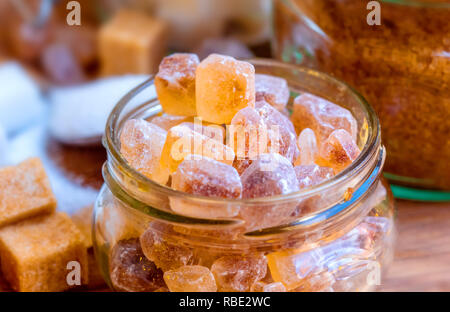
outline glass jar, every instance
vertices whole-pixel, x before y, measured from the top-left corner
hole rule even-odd
[[[154,88],[152,78],[132,91],[121,100],[111,114],[107,125],[104,144],[108,152],[108,159],[103,169],[105,183],[95,205],[94,242],[96,255],[103,274],[112,289],[122,291],[155,291],[180,290],[193,291],[216,290],[216,281],[219,291],[266,291],[277,290],[300,291],[343,291],[372,290],[380,281],[380,277],[392,258],[395,237],[394,206],[389,187],[381,177],[386,152],[381,143],[378,119],[369,105],[346,85],[322,73],[274,61],[260,59],[251,61],[257,72],[283,77],[287,80],[291,91],[291,100],[301,92],[308,92],[323,97],[352,111],[359,125],[358,144],[362,150],[361,154],[348,168],[324,183],[287,195],[241,200],[205,198],[177,191],[149,180],[129,166],[119,152],[119,135],[124,122],[131,118],[148,118],[161,112],[156,96],[141,104],[132,99],[146,88]],[[169,206],[176,201],[217,211],[236,211],[237,217],[204,219],[175,213]],[[256,224],[245,224],[238,215],[244,211],[258,218],[271,215],[262,228]],[[282,211],[287,206],[294,212],[282,219]],[[189,274],[191,279],[179,277]]]
[[[275,37],[274,47],[276,56],[282,60],[318,69],[331,74],[347,82],[359,91],[374,107],[379,116],[388,155],[386,165],[387,177],[397,184],[409,187],[450,191],[450,4],[449,0],[426,1],[396,0],[377,1],[380,5],[381,25],[368,26],[367,16],[375,7],[367,7],[367,1],[340,0],[276,0],[274,13]],[[425,192],[407,193],[411,195],[423,194],[416,199],[450,199],[450,192]]]

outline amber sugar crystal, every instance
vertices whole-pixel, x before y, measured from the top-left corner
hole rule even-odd
[[[196,116],[195,91],[195,84],[196,78],[195,74],[199,60],[197,55],[186,53],[176,53],[164,58],[159,67],[159,71],[155,78],[155,85],[159,101],[166,113],[174,115],[189,116]]]
[[[162,184],[166,183],[169,177],[169,171],[165,168],[161,167],[160,163],[161,155],[166,138],[167,132],[157,126],[142,119],[131,119],[126,122],[123,128],[120,136],[121,148],[121,153],[131,166],[144,175]]]
[[[25,219],[32,216],[53,211],[56,206],[56,200],[51,189],[50,183],[43,166],[41,162],[38,158],[32,158],[23,162],[16,166],[6,167],[0,169],[0,226],[6,225],[18,221]]]
[[[341,171],[353,162],[359,155],[360,151],[356,143],[348,132],[342,129],[340,129],[331,133],[329,137],[322,145],[319,151],[319,155],[316,160],[319,165],[331,167],[337,172]]]
[[[244,256],[236,255],[225,256],[218,259],[212,265],[211,270],[214,275],[219,291],[240,292],[249,291],[251,286],[256,282],[264,278],[267,272],[267,260],[265,256],[256,254],[254,255],[248,255]]]
[[[163,272],[151,261],[146,258],[143,253],[138,239],[126,239],[118,242],[112,249],[110,263],[110,275],[113,285],[118,291],[139,292],[151,292],[165,286],[163,278]]]
[[[343,129],[350,133],[352,138],[356,141],[357,133],[357,123],[350,111],[340,106],[321,98],[308,93],[300,94],[294,101],[292,119],[292,121],[298,133],[299,133],[306,128],[309,128],[313,130],[316,136],[317,141],[319,145],[328,138],[328,137],[334,130]]]
[[[285,109],[289,99],[290,93],[286,79],[269,75],[261,74],[255,74],[255,90],[256,102],[261,100],[265,101],[278,110],[282,111]]]
[[[217,286],[213,275],[210,270],[206,267],[197,265],[192,265],[190,266],[183,266],[177,269],[168,271],[164,273],[164,279],[168,287],[171,292],[213,292],[217,291]]]
[[[196,73],[196,106],[198,116],[207,121],[219,124],[229,124],[236,113],[241,109],[247,106],[254,107],[255,101],[255,70],[252,64],[246,62],[238,61],[231,57],[215,54],[209,56],[198,65]]]
[[[163,168],[167,168],[172,173],[176,170],[181,162],[189,155],[199,155],[205,157],[211,158],[226,164],[232,165],[235,157],[234,151],[229,147],[222,143],[208,137],[199,132],[195,131],[189,125],[178,125],[169,130],[166,141],[165,141],[160,162]]]
[[[88,284],[88,263],[86,247],[82,235],[76,226],[66,214],[61,212],[55,212],[50,214],[36,217],[0,229],[0,248],[1,266],[4,275],[15,291],[62,291],[71,287],[66,280],[69,272],[67,268],[68,262],[77,261],[81,267],[81,284]]]

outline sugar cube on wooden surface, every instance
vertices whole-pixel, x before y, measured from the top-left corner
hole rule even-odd
[[[0,254],[2,271],[6,279],[14,290],[28,292],[63,291],[71,288],[67,281],[67,277],[71,269],[70,262],[76,261],[80,266],[80,281],[82,285],[88,283],[88,264],[86,247],[80,232],[67,214],[60,212],[56,212],[36,217],[0,229]]]

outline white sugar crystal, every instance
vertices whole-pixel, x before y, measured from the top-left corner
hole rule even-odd
[[[35,122],[41,118],[45,112],[45,105],[39,87],[19,64],[14,62],[10,62],[0,65],[0,123],[4,128],[7,133],[13,133]]]
[[[144,75],[127,75],[101,79],[94,82],[78,86],[59,88],[51,90],[50,95],[51,112],[49,126],[51,135],[58,140],[65,143],[72,144],[95,143],[100,144],[101,136],[103,135],[107,119],[110,113],[120,99],[135,87],[146,80],[148,77]],[[133,104],[139,105],[157,96],[153,86],[144,90],[133,99]]]

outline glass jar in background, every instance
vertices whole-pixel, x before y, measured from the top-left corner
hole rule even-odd
[[[379,117],[383,133],[383,142],[387,148],[386,176],[396,184],[406,186],[394,188],[396,196],[430,200],[450,200],[450,113],[450,0],[428,1],[388,0],[381,1],[381,25],[369,26],[367,22],[368,9],[366,1],[336,0],[276,0],[274,11],[274,24],[275,30],[274,49],[277,59],[320,69],[345,81],[357,89],[374,107]],[[441,192],[410,190],[406,187],[441,190]]]
[[[389,187],[383,180],[381,173],[384,163],[385,151],[381,144],[379,123],[375,114],[367,103],[344,84],[322,73],[274,61],[260,59],[252,61],[257,72],[282,77],[287,80],[291,91],[291,100],[301,92],[308,92],[325,98],[350,110],[357,120],[359,129],[358,144],[362,150],[360,156],[344,171],[324,183],[290,194],[265,198],[238,200],[205,198],[177,191],[149,180],[129,166],[120,153],[119,139],[121,128],[126,120],[133,118],[150,118],[162,111],[155,95],[145,103],[133,103],[133,98],[143,90],[154,87],[152,78],[133,90],[121,100],[111,114],[107,124],[104,144],[108,152],[108,159],[103,169],[105,183],[96,202],[94,228],[94,243],[97,258],[103,274],[111,289],[123,291],[168,291],[167,287],[179,291],[269,291],[273,290],[302,291],[357,291],[374,289],[392,258],[395,236],[394,204]],[[175,213],[170,207],[177,202],[186,205],[202,206],[215,211],[236,211],[236,217],[206,219]],[[204,277],[201,282],[178,279],[182,272]],[[255,224],[246,223],[238,216],[244,212],[254,216]],[[279,217],[286,206],[290,212],[284,219]]]

